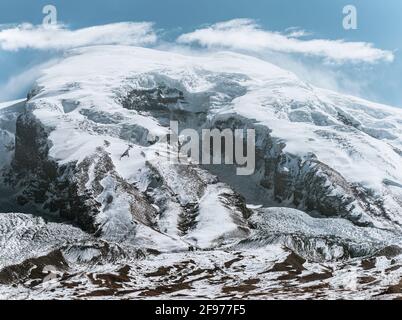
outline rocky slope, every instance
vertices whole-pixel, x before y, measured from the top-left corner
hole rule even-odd
[[[54,297],[127,295],[142,296],[171,296],[175,293],[203,297],[338,297],[345,293],[353,297],[372,297],[398,286],[402,201],[402,110],[312,87],[290,73],[258,59],[228,52],[199,56],[189,56],[142,48],[109,46],[74,49],[57,64],[45,70],[26,100],[0,105],[0,141],[1,155],[0,212],[21,212],[44,218],[5,213],[0,215],[2,253],[0,279],[7,297],[33,294],[37,286],[47,286],[43,279],[53,272],[46,269],[50,264],[57,276],[49,280],[56,289]],[[169,120],[177,120],[181,128],[256,129],[256,170],[252,176],[237,176],[234,165],[171,165],[167,160],[163,137],[168,136]],[[146,291],[133,280],[139,277],[149,280],[156,289]],[[354,288],[346,288],[345,270],[353,270]],[[38,239],[38,251],[29,240],[30,249],[23,251],[25,239]],[[162,270],[152,271],[165,259],[172,262],[172,266]],[[28,283],[31,289],[10,288],[9,283]],[[32,264],[47,270],[32,275]],[[139,265],[156,276],[132,270]],[[167,278],[177,268],[177,279]],[[377,278],[378,272],[390,274],[382,279]],[[13,227],[27,232],[12,232]]]
[[[91,236],[77,228],[64,224],[47,222],[40,218],[24,214],[0,214],[1,247],[0,299],[138,299],[161,298],[240,299],[396,299],[401,297],[402,253],[400,246],[385,244],[395,242],[394,236],[384,231],[361,228],[347,222],[309,218],[303,213],[289,209],[271,208],[252,220],[264,219],[251,238],[236,245],[208,250],[186,251],[177,252],[172,249],[162,252],[141,244],[136,245],[129,241],[114,243]]]

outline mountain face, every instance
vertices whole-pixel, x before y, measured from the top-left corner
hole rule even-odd
[[[228,52],[194,56],[134,47],[105,46],[73,50],[56,64],[45,70],[25,100],[0,105],[0,213],[0,296],[11,297],[26,295],[41,297],[179,297],[298,298],[317,297],[393,297],[402,293],[400,284],[402,215],[402,110],[314,87],[300,80],[293,74],[261,60]],[[169,122],[177,121],[181,129],[193,129],[201,133],[203,129],[254,129],[256,133],[256,168],[251,176],[238,176],[234,165],[177,165],[167,162],[163,137],[169,136]],[[53,293],[43,289],[53,287]]]

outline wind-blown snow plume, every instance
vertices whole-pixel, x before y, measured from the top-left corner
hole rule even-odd
[[[244,50],[257,52],[272,51],[286,53],[302,54],[312,56],[321,57],[337,63],[351,62],[356,63],[360,62],[371,63],[382,61],[393,62],[394,56],[392,52],[379,49],[374,47],[373,44],[364,42],[348,42],[341,40],[315,39],[309,40],[301,40],[300,35],[304,36],[305,32],[292,33],[287,35],[262,29],[254,20],[246,19],[236,19],[231,21],[221,22],[180,36],[177,41],[183,44],[188,44],[195,43],[210,48],[225,48],[237,50]]]

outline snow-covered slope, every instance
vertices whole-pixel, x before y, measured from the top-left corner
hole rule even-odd
[[[346,261],[376,254],[379,250],[399,245],[402,221],[402,110],[317,88],[303,82],[291,73],[259,59],[229,52],[214,53],[197,56],[120,45],[73,49],[61,60],[44,71],[25,101],[0,106],[1,162],[2,175],[0,211],[9,211],[4,203],[13,202],[19,211],[42,215],[57,221],[71,222],[96,238],[88,241],[115,243],[122,247],[150,250],[176,261],[186,258],[188,250],[227,250],[252,251],[257,264],[262,267],[267,260],[286,259],[290,250],[316,264],[310,268],[336,268],[340,265],[322,266],[323,261]],[[167,163],[162,137],[168,134],[169,120],[178,120],[181,128],[256,129],[256,172],[250,176],[235,176],[234,166],[180,166]],[[204,262],[198,252],[193,254],[201,265],[220,254],[211,252]],[[265,257],[258,260],[260,250],[273,250]],[[62,246],[61,252],[67,257],[69,250]],[[383,271],[389,261],[377,269]],[[81,256],[81,248],[73,254]],[[391,285],[391,278],[384,286]]]

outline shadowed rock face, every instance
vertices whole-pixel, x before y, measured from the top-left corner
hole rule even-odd
[[[54,179],[56,175],[55,165],[51,163],[48,157],[49,148],[48,141],[48,135],[49,129],[47,130],[41,125],[40,121],[36,119],[33,115],[28,112],[25,112],[18,117],[16,124],[15,153],[14,160],[12,165],[17,170],[23,170],[31,172],[38,170],[42,173],[44,178]]]
[[[15,154],[10,168],[3,173],[4,181],[7,187],[12,190],[15,203],[22,209],[26,206],[35,213],[42,215],[46,213],[65,219],[76,222],[86,231],[94,232],[95,228],[91,205],[85,204],[85,194],[78,194],[77,184],[73,181],[74,164],[60,166],[48,156],[50,146],[48,136],[51,129],[44,127],[38,119],[30,112],[24,112],[18,118],[16,123],[15,146]]]
[[[96,218],[100,211],[105,209],[105,204],[100,202],[96,199],[104,189],[101,183],[107,176],[117,181],[116,192],[126,193],[133,199],[131,208],[133,216],[141,222],[147,225],[152,225],[152,220],[155,214],[152,206],[146,203],[142,195],[132,186],[119,177],[110,158],[106,152],[99,147],[95,155],[88,157],[78,165],[74,163],[60,166],[48,156],[49,149],[48,132],[31,113],[25,112],[18,117],[16,126],[15,155],[10,169],[5,174],[7,184],[18,192],[15,200],[21,206],[28,204],[34,204],[38,212],[47,212],[58,215],[64,219],[75,222],[84,230],[93,233],[97,232],[99,228]],[[89,180],[88,173],[91,166],[94,166],[94,178],[90,185],[87,184]],[[111,195],[107,201],[113,201],[113,195]]]
[[[219,167],[205,166],[245,197],[247,201],[254,203],[256,199],[250,194],[250,190],[255,193],[265,195],[259,199],[261,204],[296,208],[317,215],[325,217],[345,217],[358,225],[367,226],[372,224],[362,218],[362,213],[366,211],[374,215],[384,214],[384,210],[374,197],[370,197],[369,191],[363,187],[350,184],[337,172],[320,161],[312,154],[306,159],[290,154],[284,151],[286,144],[279,139],[272,137],[269,128],[261,126],[241,117],[230,117],[223,120],[218,118],[207,125],[221,130],[230,129],[247,129],[254,128],[256,132],[256,170],[253,176],[244,178],[235,175],[235,169],[231,168],[232,175],[220,171]],[[254,186],[248,190],[250,185]]]

